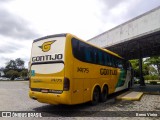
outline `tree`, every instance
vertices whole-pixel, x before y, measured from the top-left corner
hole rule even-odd
[[[20,76],[23,77],[23,78],[28,76],[28,70],[27,69],[23,69],[20,73]]]
[[[24,61],[20,58],[18,58],[15,60],[16,66],[18,69],[24,69]]]
[[[142,64],[143,66],[142,67],[143,75],[146,76],[144,75],[149,75],[150,68],[151,67],[143,62]]]
[[[158,75],[158,71],[155,69],[156,68],[151,65],[149,65],[149,75]]]
[[[157,67],[158,74],[160,77],[160,56],[156,56],[148,58],[145,60],[146,64],[151,65],[153,65]]]
[[[11,70],[15,70],[22,71],[20,70],[24,69],[24,61],[20,58],[15,59],[17,60],[11,60],[6,63],[6,68],[5,66],[6,71]]]
[[[25,74],[27,74],[26,70],[24,66],[24,61],[20,58],[16,58],[18,59],[8,61],[6,64],[6,66],[4,70],[3,70],[5,74],[5,76],[11,78],[13,81],[14,79],[15,78],[20,76],[20,75],[24,76],[28,76]]]
[[[19,72],[15,70],[10,70],[6,72],[6,76],[10,78],[12,79],[10,80],[13,80],[17,77],[19,77]]]
[[[0,77],[3,76],[4,76],[4,68],[2,66],[0,69]]]
[[[139,67],[139,60],[137,59],[133,60],[130,60],[130,61],[132,65],[133,70],[134,68],[135,73],[135,77],[139,77],[140,76],[139,72],[140,74]],[[149,70],[150,70],[149,66],[142,61],[142,67],[143,75],[148,75],[149,74]]]
[[[6,67],[4,67],[8,70],[13,70],[17,69],[16,62],[14,60],[10,60],[10,61],[6,63]]]

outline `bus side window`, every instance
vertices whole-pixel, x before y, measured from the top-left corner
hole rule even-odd
[[[104,62],[105,60],[104,64],[108,66],[111,66],[110,58],[109,54],[105,53],[104,58]]]
[[[99,60],[98,51],[96,48],[95,52],[96,64],[99,64]]]
[[[118,68],[123,69],[123,67],[122,60],[119,60],[118,64]]]
[[[78,58],[79,60],[79,50],[80,52],[79,45],[79,41],[74,38],[72,38],[72,44],[73,50],[72,50],[74,57]]]
[[[89,47],[85,47],[85,61],[90,62],[92,62],[91,52],[91,48],[88,46]]]
[[[113,67],[117,67],[116,60],[115,56],[114,58],[113,56]]]
[[[108,53],[107,55],[107,59],[109,67],[110,66],[112,65],[111,61],[111,57]]]
[[[103,62],[102,57],[102,52],[100,51],[98,51],[98,61],[99,59],[98,64],[101,64],[102,66]]]
[[[102,52],[102,65],[105,65],[105,52]]]
[[[94,48],[92,51],[93,61],[91,62],[95,64],[96,62],[96,58],[97,60],[96,56],[96,52]]]
[[[115,60],[115,67],[118,67],[118,61],[116,57]]]
[[[107,67],[108,63],[107,58],[107,54],[105,52],[104,54],[104,65],[106,65]]]
[[[110,58],[111,66],[114,67],[114,61],[112,55]]]
[[[80,42],[79,47],[79,59],[83,61],[86,61],[85,51],[85,47],[83,43]]]

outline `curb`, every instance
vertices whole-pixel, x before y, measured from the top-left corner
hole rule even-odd
[[[132,93],[130,92],[132,91],[128,92],[116,97],[117,100],[124,100],[135,101],[139,101],[144,93],[143,92],[139,92],[137,96],[136,94],[135,98],[134,96],[132,97],[126,97],[124,96],[130,93]]]

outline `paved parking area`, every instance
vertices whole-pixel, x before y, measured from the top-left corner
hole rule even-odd
[[[120,94],[120,93],[109,96],[109,99],[104,103],[99,103],[99,104],[95,106],[91,106],[91,105],[87,103],[83,104],[70,106],[62,105],[51,105],[40,103],[36,101],[29,98],[28,93],[29,87],[28,89],[29,84],[28,81],[0,81],[0,111],[29,111],[42,112],[43,110],[43,114],[47,116],[55,116],[61,119],[67,119],[65,118],[64,118],[66,114],[72,117],[72,119],[82,119],[82,118],[78,116],[91,116],[88,118],[88,117],[85,119],[94,119],[96,116],[100,119],[105,119],[100,117],[99,118],[100,114],[105,114],[105,112],[110,111],[115,111],[119,114],[123,113],[123,111],[155,111],[160,112],[160,95],[152,95],[144,94],[141,99],[140,101],[119,101],[115,99],[116,96]],[[107,119],[120,119],[118,118],[111,117]],[[60,111],[67,111],[67,113],[61,112]],[[47,118],[44,119],[53,119],[49,117]],[[126,119],[132,119],[129,117],[127,118],[123,118]],[[148,118],[144,118],[146,119],[150,119],[149,116]],[[130,115],[130,112],[128,112],[128,115]],[[142,119],[143,117],[139,118]],[[58,111],[60,112],[56,112],[56,111]],[[83,115],[80,114],[84,113],[83,114]],[[92,118],[90,117],[95,117],[93,118]]]

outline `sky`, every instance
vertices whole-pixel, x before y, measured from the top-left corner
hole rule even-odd
[[[30,58],[32,44],[33,40],[44,36],[62,33],[71,33],[84,40],[87,40],[96,36],[127,21],[144,13],[159,6],[160,6],[160,0],[0,0],[0,62],[0,67],[5,67],[6,63],[10,60],[14,60],[17,58],[22,58],[25,62],[25,67],[28,67],[28,63]]]

